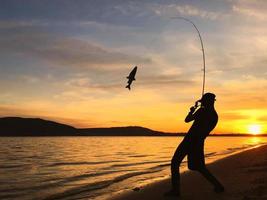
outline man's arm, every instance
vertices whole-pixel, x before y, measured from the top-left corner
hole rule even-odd
[[[191,121],[195,120],[195,119],[199,112],[199,111],[198,109],[195,113],[196,108],[194,106],[190,108],[190,112],[188,114],[185,119],[186,124],[187,123]]]

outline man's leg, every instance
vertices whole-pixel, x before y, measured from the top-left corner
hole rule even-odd
[[[167,196],[179,196],[180,194],[180,175],[179,168],[182,161],[187,154],[187,146],[185,142],[183,141],[177,148],[172,158],[171,163],[171,176],[172,190],[164,194]]]
[[[224,191],[224,187],[223,186],[211,173],[206,167],[204,167],[198,170],[208,181],[214,185],[214,191],[218,193],[222,192]]]

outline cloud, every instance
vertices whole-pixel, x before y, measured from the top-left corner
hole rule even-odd
[[[158,16],[182,15],[185,16],[195,16],[203,18],[203,19],[216,20],[220,18],[225,17],[225,13],[217,10],[209,10],[207,5],[204,10],[201,6],[195,6],[193,2],[186,2],[186,4],[182,1],[178,3],[173,3],[176,1],[170,0],[162,1],[158,0],[154,1],[150,0],[139,1],[127,0],[122,1],[120,0],[107,0],[89,1],[77,0],[74,2],[69,0],[65,0],[63,4],[61,0],[54,0],[53,3],[47,3],[47,1],[41,0],[36,0],[28,2],[24,7],[18,6],[17,2],[13,0],[8,1],[8,9],[5,9],[5,6],[0,7],[0,18],[6,18],[10,20],[18,19],[25,20],[31,20],[33,19],[42,21],[44,20],[50,23],[59,22],[68,22],[66,23],[85,21],[92,21],[116,25],[123,25],[131,27],[143,27],[151,23],[154,19],[159,20]],[[147,21],[150,21],[148,24]]]
[[[192,77],[186,77],[186,74],[179,74],[181,75],[173,74],[166,75],[162,74],[158,74],[160,75],[141,76],[141,79],[139,83],[137,83],[143,86],[141,87],[162,87],[166,86],[170,88],[175,87],[192,87],[196,85],[197,84],[196,81],[193,80]]]
[[[79,77],[74,77],[64,82],[59,83],[56,85],[61,85],[64,89],[57,93],[53,95],[54,99],[57,101],[86,101],[90,99],[100,100],[104,100],[108,98],[116,98],[120,99],[121,95],[129,91],[125,87],[127,84],[127,79],[124,77],[119,77],[119,80],[111,81],[107,81],[95,80],[92,78],[81,76]],[[173,91],[180,90],[186,88],[188,93],[194,88],[198,87],[198,83],[194,80],[188,79],[183,75],[158,75],[154,75],[144,76],[141,75],[136,77],[136,81],[133,83],[132,87],[135,92],[139,92],[142,91],[146,93],[150,91],[154,93],[165,93],[165,98],[171,101],[177,101],[177,99],[173,99]],[[186,91],[181,91],[180,94],[184,93]],[[181,98],[179,96],[179,101]],[[164,92],[161,91],[164,89]]]
[[[65,0],[64,3],[60,0],[54,0],[52,4],[45,0],[28,0],[26,4],[22,7],[17,5],[17,1],[11,0],[7,3],[7,6],[0,6],[0,18],[6,18],[10,20],[18,19],[25,20],[46,20],[50,22],[61,21],[67,22],[80,21],[93,21],[112,24],[132,26],[142,26],[145,20],[139,20],[144,17],[148,17],[153,14],[148,8],[152,1],[143,1],[141,2],[129,0],[120,1],[122,0],[105,0],[91,1],[77,0],[75,1]]]
[[[155,4],[153,7],[153,9],[156,15],[163,16],[168,16],[170,17],[177,16],[177,14],[180,16],[193,16],[200,17],[204,19],[215,20],[219,19],[224,18],[227,16],[229,16],[225,13],[205,10],[195,6],[187,4],[186,5],[176,4],[164,4],[166,5],[159,4]]]
[[[267,36],[265,27],[266,13],[266,1],[254,0],[204,1],[194,1],[150,0],[138,1],[130,0],[68,1],[55,0],[52,4],[44,0],[32,0],[23,7],[14,0],[8,0],[8,8],[0,6],[0,29],[1,83],[2,99],[0,103],[4,105],[15,104],[9,106],[10,110],[1,107],[1,113],[47,116],[66,116],[81,121],[92,116],[95,120],[87,120],[102,125],[109,125],[116,121],[124,124],[136,119],[143,121],[146,116],[148,120],[144,125],[162,126],[171,127],[175,130],[184,124],[177,125],[177,120],[183,122],[183,117],[187,114],[189,105],[200,96],[202,76],[202,58],[199,41],[192,27],[168,20],[170,16],[185,16],[195,21],[201,32],[205,47],[207,66],[207,74],[206,91],[214,91],[218,98],[216,104],[222,123],[229,123],[224,128],[230,128],[233,120],[249,121],[249,116],[238,112],[244,109],[258,109],[266,112],[266,61]],[[127,82],[126,77],[134,65],[138,65],[137,79],[131,92],[124,88]],[[166,116],[173,112],[173,124]],[[45,78],[45,74],[52,74],[51,78]],[[127,113],[117,111],[127,109]],[[178,107],[180,116],[175,112]]]
[[[254,1],[248,0],[236,0],[238,1],[234,1],[234,3],[232,7],[233,12],[246,16],[253,19],[260,20],[267,20],[267,15],[266,11],[267,7],[267,4],[265,0],[252,0]]]
[[[36,25],[40,25],[40,22],[39,22],[32,20],[0,20],[0,29],[9,29],[25,27],[30,27]]]
[[[22,80],[32,84],[35,84],[39,82],[40,80],[41,79],[35,76],[23,75],[22,74],[20,78],[22,79]]]
[[[155,86],[165,86],[165,85],[169,87],[191,87],[196,85],[198,83],[191,77],[193,76],[189,77],[188,78],[186,74],[166,74],[168,75],[160,74],[153,74],[149,75],[137,74],[136,77],[136,82],[132,82],[135,86],[137,84],[143,88]],[[64,85],[69,86],[67,87],[82,88],[88,88],[93,89],[91,88],[100,89],[105,89],[109,90],[111,89],[122,88],[123,84],[126,84],[127,80],[126,78],[122,77],[121,76],[119,80],[114,81],[113,83],[109,83],[103,82],[97,83],[92,79],[88,77],[81,76],[79,77],[75,77],[67,81]]]
[[[267,123],[267,116],[261,116],[263,117],[259,117],[258,120],[263,122]]]
[[[240,113],[237,111],[230,111],[228,112],[220,113],[220,118],[222,118],[226,120],[243,120],[248,118],[248,116]]]
[[[215,20],[219,18],[218,17],[222,14],[210,11],[203,10],[196,7],[190,5],[180,6],[177,5],[175,8],[180,15],[187,16],[198,16],[202,18],[206,18],[211,20]]]
[[[256,18],[258,20],[265,20],[267,19],[267,15],[264,13],[258,11],[260,10],[250,8],[242,7],[234,5],[233,7],[233,11],[243,15],[245,15],[249,17]]]
[[[111,69],[107,66],[112,66],[116,65],[137,63],[148,63],[152,62],[150,58],[145,57],[136,55],[130,55],[126,53],[121,52],[115,49],[107,48],[97,44],[91,43],[87,41],[79,39],[67,37],[54,35],[42,32],[33,32],[35,31],[13,33],[9,35],[6,35],[0,39],[0,49],[1,53],[16,54],[41,58],[42,59],[47,62],[53,63],[57,65],[63,66],[86,67],[92,67],[99,68],[103,67],[107,70]]]

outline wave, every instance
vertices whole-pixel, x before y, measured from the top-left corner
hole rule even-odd
[[[18,168],[20,173],[26,172],[23,180],[14,178],[14,180],[8,179],[8,176],[4,179],[0,181],[0,199],[29,199],[29,195],[33,197],[35,195],[38,199],[49,200],[53,199],[58,200],[78,199],[85,197],[84,199],[91,199],[95,197],[100,197],[107,192],[113,192],[119,188],[126,189],[126,187],[132,188],[134,182],[135,186],[137,182],[143,184],[158,179],[163,174],[165,178],[169,174],[167,170],[170,165],[171,159],[168,152],[161,152],[162,155],[149,155],[145,153],[131,152],[121,152],[102,154],[97,156],[93,155],[86,160],[81,159],[77,162],[69,160],[65,158],[53,163],[53,157],[50,158],[45,156],[25,156],[26,159],[20,155],[18,159],[22,159],[23,163],[19,164],[15,158],[9,157],[15,162],[8,162],[0,164],[0,170],[3,169],[9,173],[14,173]],[[214,152],[205,153],[205,157],[211,161],[228,156],[235,152],[260,145],[248,144],[242,144],[238,147],[227,145],[223,150],[214,148],[210,149]],[[30,160],[42,160],[38,158],[43,158],[44,162],[35,163],[29,164],[28,157]],[[182,170],[186,169],[186,158],[181,165]],[[76,171],[74,175],[68,172],[72,170],[78,170],[81,165],[81,171]],[[38,171],[38,176],[31,176],[34,170]],[[29,165],[35,167],[32,172]],[[101,157],[99,162],[96,157]],[[174,150],[171,146],[167,148]],[[105,157],[107,161],[102,161]],[[27,166],[26,170],[22,169]],[[124,161],[121,157],[125,157]],[[6,170],[10,168],[10,171]]]
[[[94,165],[103,164],[112,163],[123,162],[119,160],[114,160],[116,161],[103,161],[87,162],[61,162],[45,165],[48,167],[64,166],[65,165]]]
[[[239,147],[228,148],[224,151],[220,154],[228,154],[242,150],[250,148],[255,146],[255,144],[246,144],[248,145],[244,145]]]
[[[115,164],[101,169],[106,169],[113,168],[122,167],[135,166],[147,164],[152,164],[159,163],[170,162],[170,160],[163,160],[159,161],[148,161],[136,163],[132,163],[120,164]]]
[[[92,178],[99,177],[112,174],[120,173],[121,175],[116,176],[112,179],[91,183],[87,183],[82,186],[77,187],[77,183],[75,188],[69,189],[64,192],[53,195],[43,199],[47,200],[54,199],[64,199],[68,196],[76,195],[80,195],[81,193],[85,193],[101,189],[108,187],[115,183],[119,183],[125,180],[138,176],[158,172],[163,170],[170,166],[170,160],[169,160],[152,161],[148,161],[136,163],[114,164],[110,166],[100,169],[101,172],[86,174],[79,175],[66,178],[62,179],[56,178],[43,180],[43,181],[39,183],[46,183],[37,186],[31,187],[25,187],[13,188],[7,191],[6,189],[0,190],[0,193],[8,193],[10,194],[5,194],[7,198],[12,192],[16,192],[43,190],[51,188],[64,187],[66,184],[69,185],[72,183]],[[87,162],[61,162],[45,165],[48,167],[62,166],[69,165],[94,165],[112,163],[121,162],[119,159],[114,161],[109,161]],[[215,157],[219,155],[225,155],[230,154],[233,152],[255,146],[256,145],[244,145],[240,147],[229,148],[225,151],[221,152],[211,152],[204,155],[207,157]],[[120,168],[125,167],[142,165],[149,164],[158,164],[158,165],[148,168],[142,171],[122,170],[113,170],[116,168]],[[19,167],[22,165],[14,165],[12,166],[1,166],[0,168]],[[182,165],[183,167],[187,161],[182,161]],[[114,169],[112,170],[104,170],[106,169]]]
[[[115,183],[118,183],[127,180],[127,179],[146,174],[155,173],[161,171],[160,169],[154,169],[153,171],[151,167],[149,170],[143,171],[127,173],[113,178],[114,179],[109,180],[96,182],[88,184],[82,185],[84,186],[77,187],[67,190],[64,192],[52,195],[41,200],[56,200],[65,199],[69,196],[72,200],[74,195],[80,195],[83,193],[88,193],[93,191],[102,189],[106,188]],[[93,197],[93,193],[92,196],[90,197]]]
[[[253,148],[253,147],[265,144],[267,143],[263,142],[262,143],[254,144],[249,144],[243,145],[239,147],[232,147],[228,148],[225,150],[217,153],[217,156],[228,155],[232,154],[233,153],[239,152],[246,149]]]
[[[0,169],[6,169],[19,168],[23,167],[30,166],[30,164],[16,164],[18,165],[12,164],[11,165],[5,164],[1,164],[0,167]]]
[[[136,157],[138,158],[143,157],[147,157],[152,156],[154,155],[130,155],[127,157]]]
[[[64,178],[63,180],[59,180],[55,182],[52,183],[49,181],[56,180],[54,179],[48,179],[41,181],[44,182],[50,182],[50,183],[46,184],[38,185],[40,186],[26,187],[13,188],[9,191],[14,191],[14,190],[18,191],[31,190],[41,190],[55,187],[62,186],[69,183],[84,180],[82,179],[87,179],[91,177],[103,176],[104,175],[121,172],[128,171],[130,170],[122,170],[120,171],[108,171],[95,173],[89,174],[85,174],[77,176],[70,177],[68,178]],[[6,192],[6,189],[2,190],[0,190],[0,194],[2,192]]]
[[[217,154],[217,152],[209,152],[211,153],[207,153],[206,152],[205,157],[209,157],[213,156]]]
[[[4,189],[0,190],[0,194],[2,192],[12,192],[17,191],[17,192],[21,191],[30,190],[43,190],[56,187],[64,186],[65,184],[69,184],[72,182],[82,181],[82,180],[100,176],[108,175],[118,173],[128,172],[132,170],[116,170],[112,170],[94,173],[78,175],[79,176],[74,176],[62,179],[56,178],[42,180],[40,183],[46,183],[37,186],[29,187],[21,187],[21,186],[17,188],[15,187],[9,190]],[[152,162],[147,161],[149,162],[137,163],[132,163],[132,165],[138,165],[146,163],[152,163],[150,164],[157,163],[164,163],[147,169],[148,170],[137,172],[132,172],[121,175],[116,177],[112,180],[107,181],[103,182],[102,181],[94,183],[93,185],[89,183],[88,188],[90,185],[94,187],[92,188],[98,189],[98,187],[94,186],[101,182],[100,187],[100,188],[105,187],[107,182],[109,186],[112,183],[122,181],[131,177],[144,174],[154,173],[157,171],[161,171],[162,168],[167,166],[171,164],[167,164],[162,161],[150,161]],[[119,165],[121,167],[125,165]],[[58,164],[60,163],[56,163],[54,164]],[[105,182],[104,187],[103,185]],[[115,166],[111,167],[112,168]]]

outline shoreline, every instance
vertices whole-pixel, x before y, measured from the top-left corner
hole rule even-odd
[[[225,192],[220,194],[214,193],[211,185],[197,172],[188,170],[181,174],[181,196],[179,199],[189,200],[194,199],[235,199],[254,200],[267,199],[267,145],[260,145],[226,157],[215,161],[207,165],[208,169],[225,185]],[[167,179],[151,183],[141,188],[137,188],[134,190],[129,190],[113,195],[107,199],[114,200],[121,200],[128,199],[126,200],[159,199],[174,199],[176,198],[164,197],[163,194],[171,188],[170,180],[168,177]]]

